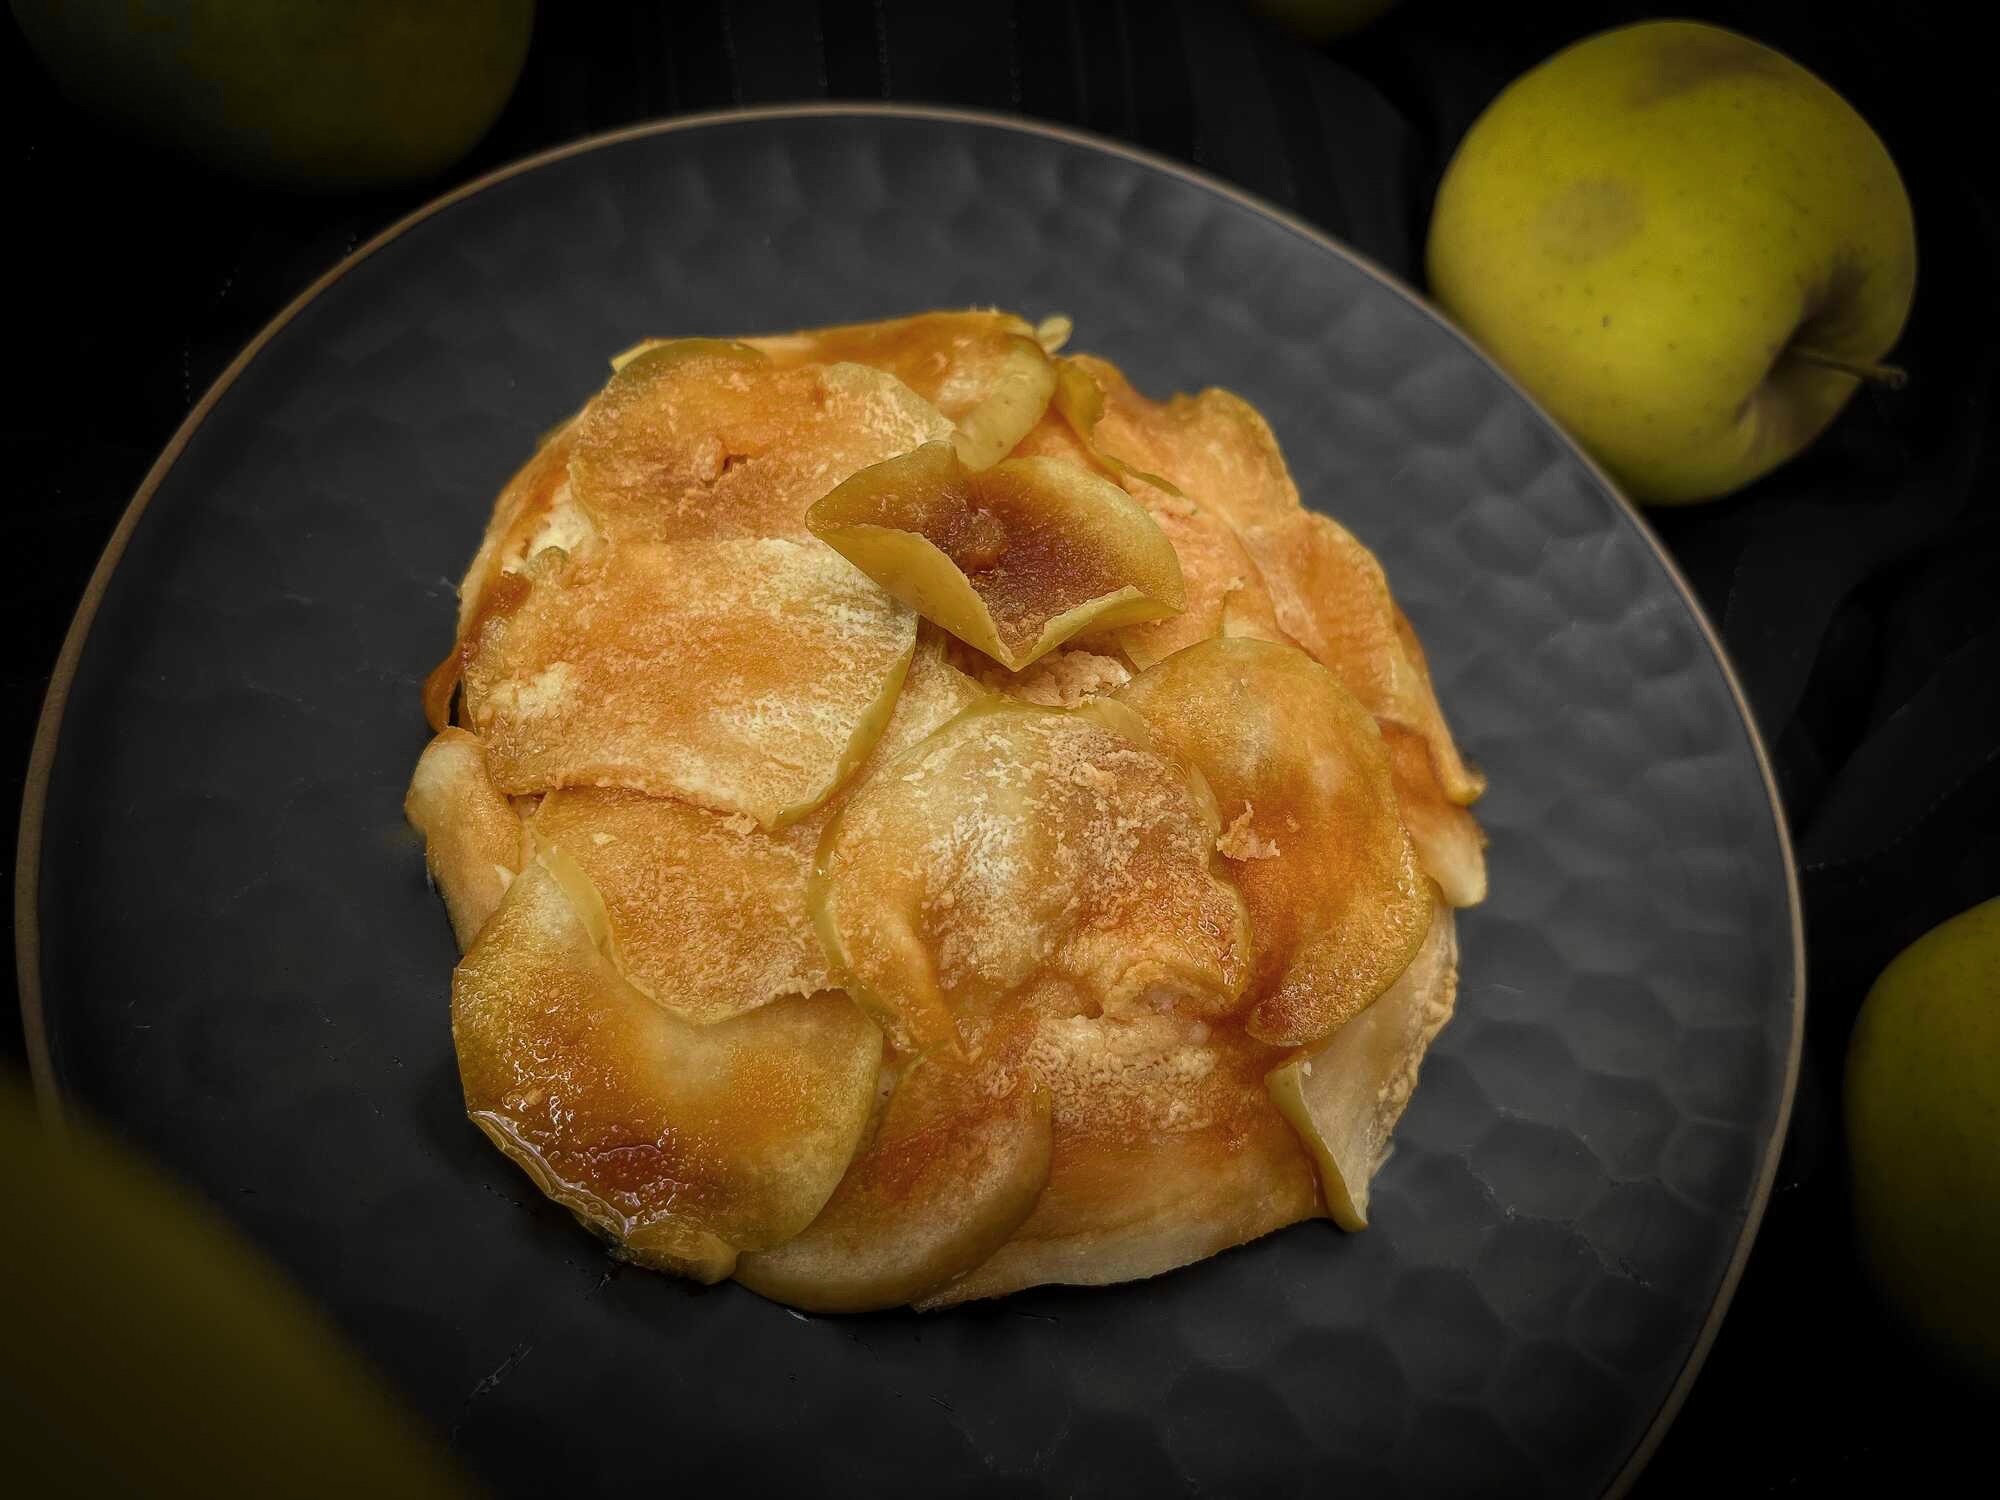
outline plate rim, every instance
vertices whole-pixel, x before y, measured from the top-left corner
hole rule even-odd
[[[61,646],[40,709],[24,782],[16,846],[14,924],[17,990],[32,1088],[46,1129],[59,1134],[68,1130],[67,1108],[54,1072],[41,985],[39,892],[46,798],[70,691],[95,615],[139,520],[203,421],[268,343],[313,301],[356,265],[415,226],[497,184],[573,156],[656,135],[766,121],[844,117],[971,125],[1026,135],[1121,158],[1227,200],[1330,252],[1416,307],[1498,377],[1603,488],[1676,588],[1722,672],[1766,792],[1784,872],[1791,939],[1791,1028],[1777,1112],[1735,1246],[1682,1368],[1639,1441],[1604,1491],[1608,1500],[1629,1492],[1678,1415],[1712,1347],[1738,1286],[1771,1196],[1791,1120],[1802,1062],[1806,987],[1803,910],[1795,851],[1769,754],[1726,647],[1684,574],[1634,502],[1528,391],[1417,289],[1308,221],[1197,168],[1105,136],[1033,118],[982,109],[853,101],[724,108],[654,119],[572,140],[501,165],[427,201],[343,256],[290,300],[230,361],[179,425],[123,510],[87,582]]]

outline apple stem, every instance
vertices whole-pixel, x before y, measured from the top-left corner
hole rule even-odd
[[[1870,361],[1851,360],[1806,346],[1792,346],[1787,352],[1793,357],[1820,367],[1848,374],[1864,381],[1891,389],[1899,389],[1908,382],[1908,372],[1901,367]]]

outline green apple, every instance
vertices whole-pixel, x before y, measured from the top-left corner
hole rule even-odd
[[[2000,1392],[2000,897],[1981,904],[1933,929],[1892,961],[1870,989],[1851,1038],[1845,1085],[1845,1108],[1855,1220],[1862,1260],[1887,1302],[1923,1341]]]
[[[1660,504],[1706,500],[1742,486],[1798,453],[1822,431],[1865,378],[1900,379],[1878,363],[1901,335],[1915,286],[1915,233],[1909,200],[1889,153],[1864,120],[1828,86],[1783,55],[1729,31],[1687,22],[1645,22],[1573,44],[1510,85],[1474,123],[1439,188],[1428,244],[1428,274],[1435,299],[1639,500]]]
[[[346,1343],[329,1318],[204,1202],[81,1121],[45,1129],[25,1088],[0,1069],[0,1197],[10,1216],[0,1243],[0,1285],[8,1289],[5,1335],[0,1347],[0,1447],[9,1493],[42,1497],[293,1495],[463,1497],[473,1493],[456,1466]]]
[[[11,9],[33,49],[67,94],[118,128],[252,180],[323,191],[381,186],[431,177],[467,152],[490,127],[513,90],[527,54],[534,0],[95,0],[85,5],[54,0],[11,0]]]

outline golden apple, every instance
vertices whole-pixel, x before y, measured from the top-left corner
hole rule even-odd
[[[1850,1042],[1844,1095],[1854,1212],[1862,1260],[1886,1300],[1920,1338],[2000,1392],[2000,897],[1942,923],[1895,958],[1870,989]]]
[[[9,1205],[8,1231],[0,1237],[0,1283],[9,1289],[4,1351],[0,1351],[0,1441],[9,1493],[38,1496],[323,1494],[464,1497],[474,1493],[455,1466],[318,1307],[205,1202],[83,1121],[72,1118],[60,1132],[44,1128],[25,1089],[0,1070],[0,1200]]]
[[[103,0],[67,5],[55,0],[11,0],[11,9],[31,47],[67,94],[94,113],[138,136],[252,180],[308,189],[354,189],[421,180],[449,167],[485,134],[510,96],[525,61],[534,15],[533,0],[214,0]]]
[[[1571,46],[1509,86],[1474,124],[1448,168],[1438,194],[1427,249],[1431,290],[1444,309],[1594,454],[1635,499],[1662,504],[1706,500],[1745,485],[1800,451],[1824,429],[1865,378],[1897,378],[1878,364],[1902,332],[1915,286],[1915,236],[1910,204],[1893,161],[1867,123],[1833,90],[1785,56],[1737,34],[1690,22],[1649,22],[1604,33]]]

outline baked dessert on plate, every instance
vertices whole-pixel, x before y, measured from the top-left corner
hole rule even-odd
[[[650,340],[618,356],[605,388],[548,437],[501,494],[463,585],[456,642],[424,694],[436,736],[419,758],[406,803],[464,955],[452,981],[452,1028],[470,1117],[543,1190],[632,1261],[822,1311],[944,1306],[1048,1282],[1099,1284],[1154,1275],[1311,1217],[1363,1228],[1370,1182],[1457,989],[1454,910],[1484,898],[1483,837],[1468,808],[1483,788],[1446,728],[1418,642],[1373,556],[1331,518],[1304,508],[1264,419],[1227,391],[1149,400],[1105,360],[1061,353],[1069,323],[968,310],[744,340]]]

